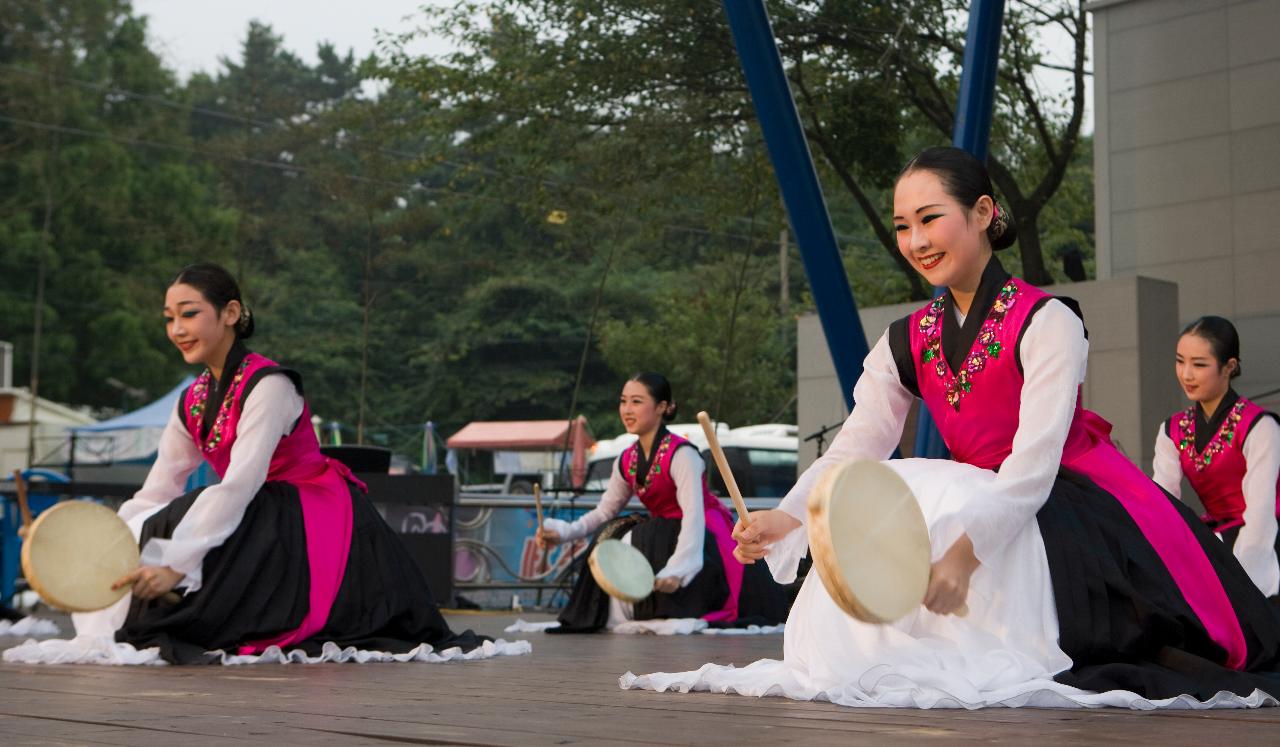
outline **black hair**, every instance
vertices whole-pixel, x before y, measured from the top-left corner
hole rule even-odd
[[[674,418],[678,408],[673,398],[671,385],[667,378],[661,374],[654,372],[641,372],[633,375],[629,380],[643,384],[650,395],[657,402],[667,402],[667,407],[662,416],[663,421],[668,421]]]
[[[231,273],[220,265],[210,262],[199,262],[183,267],[169,285],[185,284],[197,289],[219,314],[232,301],[240,302],[241,314],[234,328],[237,339],[243,340],[251,337],[255,326],[252,313],[242,299],[239,287]]]
[[[937,175],[947,193],[968,210],[984,195],[989,196],[995,204],[995,196],[990,177],[984,164],[966,150],[953,147],[932,147],[922,151],[909,161],[899,174],[898,180],[914,171],[928,171]],[[999,251],[1012,245],[1017,240],[1017,228],[1013,217],[1007,208],[997,208],[998,216],[994,216],[986,232],[993,249]]]
[[[1220,368],[1234,358],[1237,365],[1229,378],[1236,378],[1241,374],[1239,334],[1233,324],[1228,320],[1222,317],[1209,315],[1200,317],[1183,329],[1180,337],[1189,334],[1197,335],[1207,341]]]

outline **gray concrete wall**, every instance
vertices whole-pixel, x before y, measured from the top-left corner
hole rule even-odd
[[[1124,452],[1149,474],[1158,422],[1183,405],[1173,369],[1172,352],[1177,334],[1178,287],[1171,282],[1132,276],[1046,288],[1051,293],[1073,297],[1081,303],[1090,337],[1090,353],[1086,380],[1082,390],[1083,403],[1114,424],[1113,437]],[[797,344],[798,428],[802,438],[848,416],[817,315],[806,315],[799,320]],[[872,347],[892,322],[919,307],[918,303],[863,309],[860,316]],[[801,441],[800,470],[816,459],[816,441]],[[913,432],[913,421],[909,421],[907,430]]]
[[[1242,375],[1235,385],[1246,397],[1280,387],[1280,235],[1276,222],[1280,207],[1280,0],[1099,0],[1091,4],[1094,33],[1095,174],[1098,274],[1100,279],[1140,275],[1168,280],[1179,285],[1179,320],[1184,324],[1206,313],[1232,318],[1242,334]],[[1261,399],[1264,404],[1280,408],[1280,394]]]

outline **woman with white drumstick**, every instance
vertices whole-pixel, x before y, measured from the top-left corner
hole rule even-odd
[[[205,369],[181,397],[161,437],[157,459],[140,491],[118,509],[141,545],[141,567],[115,583],[132,586],[132,593],[104,611],[74,615],[76,639],[31,643],[5,652],[6,661],[147,663],[160,658],[173,663],[200,663],[228,656],[247,662],[272,647],[319,660],[432,658],[431,649],[456,649],[449,657],[480,647],[486,640],[469,632],[454,634],[440,614],[419,569],[365,495],[364,486],[344,465],[321,455],[299,375],[246,348],[255,324],[233,277],[221,266],[201,262],[182,269],[165,292],[163,311],[166,333],[188,363]],[[205,460],[219,473],[220,483],[183,495],[187,478]],[[174,604],[171,591],[183,595]]]
[[[997,203],[984,165],[959,148],[931,148],[917,155],[901,172],[894,191],[894,222],[901,253],[930,283],[947,291],[891,327],[869,353],[854,393],[856,405],[830,449],[803,474],[776,510],[752,513],[749,527],[736,526],[737,553],[746,563],[765,558],[778,581],[790,581],[807,546],[806,501],[825,472],[849,461],[887,459],[897,445],[912,401],[921,398],[951,452],[952,460],[907,459],[884,462],[908,483],[928,526],[932,563],[921,607],[893,624],[868,624],[843,613],[814,574],[810,573],[788,618],[783,661],[765,660],[740,668],[709,666],[694,672],[623,677],[623,687],[699,689],[833,701],[841,704],[925,707],[1058,706],[1202,707],[1275,705],[1280,691],[1280,620],[1228,550],[1181,503],[1174,501],[1111,444],[1108,423],[1078,403],[1089,345],[1074,302],[1056,298],[1006,273],[992,253],[1013,243],[1016,227]]]
[[[637,373],[624,386],[619,399],[619,416],[627,432],[637,435],[637,442],[619,456],[598,507],[572,523],[547,517],[536,534],[543,547],[589,536],[604,526],[595,539],[618,538],[633,545],[645,555],[656,570],[653,595],[631,605],[608,596],[589,572],[581,572],[555,633],[594,632],[633,620],[701,618],[710,623],[730,624],[745,616],[758,623],[779,623],[786,613],[785,591],[765,575],[750,573],[754,577],[747,599],[743,599],[744,565],[733,556],[732,515],[707,487],[704,464],[696,446],[664,427],[677,411],[668,380],[659,373]],[[647,508],[649,516],[635,514],[614,520],[634,494]]]
[[[1280,602],[1280,536],[1277,532],[1278,493],[1280,489],[1280,417],[1236,393],[1229,382],[1241,372],[1239,335],[1229,319],[1205,315],[1184,328],[1177,344],[1175,368],[1179,382],[1192,405],[1161,423],[1156,442],[1153,468],[1155,481],[1176,498],[1180,496],[1184,474],[1206,510],[1201,519],[1227,544],[1259,589],[1275,602]]]

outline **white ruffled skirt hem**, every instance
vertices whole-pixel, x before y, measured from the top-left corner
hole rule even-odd
[[[531,644],[525,640],[509,641],[500,639],[486,642],[468,652],[456,647],[437,651],[431,645],[424,643],[406,653],[363,650],[352,647],[343,648],[331,642],[323,645],[319,656],[310,656],[300,649],[285,651],[276,645],[257,655],[230,654],[224,651],[212,652],[223,665],[351,663],[406,662],[440,663],[451,661],[469,661],[504,656],[531,654]],[[3,652],[3,660],[9,663],[38,664],[159,665],[166,665],[157,648],[138,649],[128,643],[117,643],[112,637],[82,635],[75,638],[39,641],[29,640]]]
[[[1280,705],[1274,697],[1258,689],[1246,697],[1223,691],[1203,702],[1190,695],[1151,700],[1131,691],[1092,692],[1059,683],[1053,676],[1071,667],[1071,659],[1057,646],[1059,627],[1045,547],[1037,524],[1033,522],[1010,539],[997,556],[987,559],[970,579],[967,617],[934,615],[922,607],[892,625],[873,625],[850,618],[834,603],[815,572],[806,577],[786,624],[782,660],[763,659],[741,668],[710,663],[694,671],[621,676],[621,688],[682,692],[699,691],[826,702],[854,707],[953,708],[1012,707],[1174,709],[1239,708]],[[937,560],[963,531],[958,520],[968,502],[986,496],[995,474],[966,465],[942,460],[905,459],[886,462],[910,484],[930,528],[933,559]]]
[[[782,661],[765,659],[740,668],[710,664],[691,672],[636,675],[629,671],[618,679],[621,689],[687,693],[697,691],[760,697],[782,697],[795,700],[825,702],[852,707],[954,708],[973,709],[989,707],[1089,708],[1120,707],[1138,710],[1198,710],[1222,708],[1254,708],[1280,705],[1274,697],[1259,689],[1244,698],[1224,690],[1205,702],[1186,695],[1152,701],[1129,691],[1091,692],[1060,684],[1051,679],[1025,682],[1010,688],[982,692],[976,699],[973,693],[958,695],[935,688],[915,686],[904,680],[899,687],[886,687],[883,681],[874,684],[875,696],[854,685],[823,690],[806,683],[803,673]]]

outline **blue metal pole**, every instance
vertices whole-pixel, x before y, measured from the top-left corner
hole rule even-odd
[[[817,175],[766,11],[763,0],[724,0],[723,4],[756,111],[814,298],[827,343],[847,406],[853,408],[852,390],[862,372],[862,363],[869,351]]]
[[[956,116],[953,132],[953,145],[968,151],[980,160],[986,161],[993,112],[1004,6],[1004,0],[974,0],[971,6]]]
[[[969,151],[980,160],[985,161],[988,153],[989,136],[993,113],[1004,5],[1004,0],[972,0],[956,114],[953,130],[953,146]],[[948,456],[948,451],[927,410],[922,407],[918,416],[914,455],[919,457],[942,458]]]

